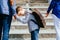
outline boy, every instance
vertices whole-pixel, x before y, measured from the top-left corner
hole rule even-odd
[[[31,34],[31,40],[38,40],[38,36],[39,36],[39,28],[38,25],[35,22],[31,21],[32,20],[36,21],[36,20],[32,14],[37,12],[33,12],[29,10],[29,11],[24,11],[24,14],[21,12],[21,10],[23,10],[23,8],[21,9],[21,7],[20,8],[18,7],[16,10],[18,14],[16,15],[16,19],[21,22],[23,22],[23,23],[28,23],[29,30]],[[23,15],[25,16],[25,18],[22,18],[23,17]],[[18,9],[20,9],[20,11],[17,11]],[[20,13],[19,12],[20,12]]]

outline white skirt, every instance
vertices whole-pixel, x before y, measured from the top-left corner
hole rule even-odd
[[[54,24],[56,32],[56,40],[60,40],[60,19],[53,14],[52,15],[54,22]]]

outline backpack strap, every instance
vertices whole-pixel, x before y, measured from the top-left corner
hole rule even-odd
[[[32,21],[36,24],[37,24],[39,29],[41,28],[38,26],[40,26],[37,22],[32,19],[30,20]]]

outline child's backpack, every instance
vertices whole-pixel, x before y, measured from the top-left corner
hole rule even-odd
[[[39,28],[42,27],[40,28],[44,28],[44,24],[43,24],[42,20],[36,12],[32,12],[32,14],[36,20],[37,21],[35,21],[31,19],[31,21],[32,21],[37,24]]]

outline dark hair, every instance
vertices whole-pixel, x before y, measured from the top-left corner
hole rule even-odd
[[[18,13],[18,8],[22,8],[19,6],[17,6],[16,9],[16,13]]]

